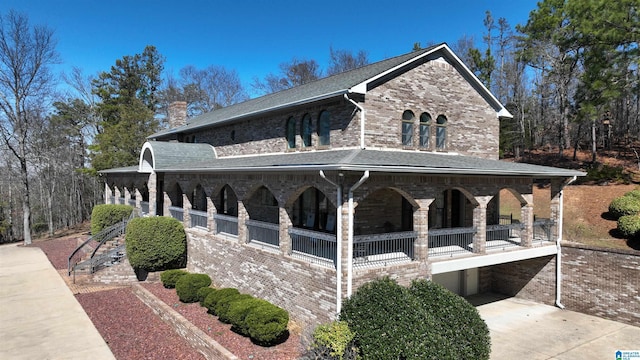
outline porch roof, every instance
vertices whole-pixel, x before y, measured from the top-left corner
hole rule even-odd
[[[186,161],[170,166],[153,168],[156,172],[179,173],[268,172],[303,171],[364,171],[400,173],[407,173],[451,175],[520,176],[542,178],[584,176],[585,173],[574,170],[528,164],[485,159],[469,156],[416,151],[362,149],[350,149],[285,153],[265,155],[226,157],[221,158],[205,157],[198,161]]]

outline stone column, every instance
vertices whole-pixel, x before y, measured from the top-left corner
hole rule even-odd
[[[428,225],[429,205],[436,199],[417,199],[418,207],[413,214],[413,223],[414,231],[418,234],[414,245],[414,260],[424,262],[428,259]]]
[[[149,176],[147,183],[147,186],[149,194],[149,216],[154,216],[158,215],[157,210],[157,176],[155,172],[152,172]]]
[[[521,245],[525,247],[532,247],[533,241],[533,223],[534,217],[533,194],[526,194],[521,196],[526,200],[526,203],[522,204],[521,211],[521,222],[523,226],[520,234],[521,240]]]
[[[163,195],[163,212],[164,216],[171,217],[171,214],[169,208],[171,205],[171,199],[168,193],[163,189],[162,193]]]
[[[120,189],[117,187],[116,186],[114,193],[115,200],[115,204],[119,204],[120,199],[121,195]]]
[[[337,244],[337,248],[336,250],[340,252],[341,256],[341,280],[342,299],[345,300],[347,293],[347,280],[349,263],[349,248],[348,244],[349,228],[349,205],[348,201],[343,201],[342,210],[340,216],[337,220],[342,222],[342,240],[341,244]],[[354,214],[355,217],[355,211]]]
[[[135,188],[135,206],[137,210],[138,210],[140,214],[142,213],[141,210],[142,209],[141,207],[142,195],[138,188]]]
[[[242,201],[238,200],[238,240],[240,244],[244,244],[248,242],[248,237],[246,225],[246,221],[248,217],[248,213]]]
[[[480,254],[486,254],[486,231],[487,209],[487,205],[493,196],[479,196],[474,198],[478,203],[473,212],[473,225],[476,229],[473,242],[473,252]]]
[[[551,227],[551,241],[554,241],[560,237],[559,230],[559,225],[562,220],[560,217],[561,213],[561,208],[560,210],[563,184],[562,179],[555,178],[551,180],[551,187],[550,218],[553,222],[553,224]]]
[[[217,210],[213,201],[210,196],[206,198],[207,202],[207,224],[209,231],[215,234],[217,233],[217,229],[216,222],[214,218],[214,217],[217,213]]]
[[[291,220],[285,207],[279,207],[279,243],[281,254],[286,255],[290,255],[292,252],[292,243],[288,231],[292,224]]]
[[[125,205],[129,205],[129,201],[131,198],[131,193],[129,189],[128,188],[124,188],[124,203]]]
[[[105,193],[104,203],[107,204],[111,204],[111,198],[113,195],[112,189],[109,187],[108,183],[105,182]]]
[[[185,228],[190,228],[191,226],[191,222],[190,218],[191,218],[190,210],[192,209],[192,205],[188,195],[184,194],[182,194],[183,204],[183,224]]]

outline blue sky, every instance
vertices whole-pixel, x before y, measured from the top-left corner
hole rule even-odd
[[[57,49],[63,62],[58,69],[68,72],[72,65],[81,68],[86,75],[106,71],[122,56],[141,53],[146,45],[154,45],[166,59],[165,70],[175,72],[188,64],[203,68],[209,65],[220,65],[238,72],[248,91],[254,77],[263,78],[267,73],[279,71],[278,65],[295,57],[299,59],[315,59],[325,69],[330,47],[355,51],[365,50],[372,62],[409,52],[416,41],[422,44],[446,42],[453,44],[464,35],[474,36],[479,44],[485,30],[483,24],[485,10],[490,10],[494,18],[505,17],[511,25],[526,22],[529,12],[536,7],[536,0],[413,1],[395,0],[348,1],[232,0],[203,1],[191,0],[172,1],[128,0],[1,0],[0,8],[1,15],[12,9],[27,14],[31,24],[46,25],[55,30],[58,43]]]

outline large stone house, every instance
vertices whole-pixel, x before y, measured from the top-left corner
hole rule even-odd
[[[183,221],[188,237],[188,270],[209,273],[218,286],[234,287],[282,306],[303,323],[318,323],[334,319],[344,299],[365,282],[386,275],[405,285],[418,278],[432,279],[463,295],[494,291],[517,295],[523,284],[508,279],[527,277],[529,260],[556,261],[562,229],[562,188],[582,173],[573,170],[498,161],[499,119],[512,116],[444,43],[221,109],[186,120],[186,103],[174,103],[170,109],[171,129],[152,135],[141,149],[139,166],[101,171],[106,183],[106,203],[130,203],[147,215],[171,216]],[[533,187],[536,180],[545,180],[551,188],[545,219],[534,218]],[[516,213],[506,217],[501,212],[501,194],[507,194],[518,204]],[[560,292],[548,296],[553,302]],[[548,279],[559,285],[561,279]]]

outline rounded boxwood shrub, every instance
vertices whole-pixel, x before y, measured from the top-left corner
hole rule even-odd
[[[610,203],[609,208],[609,213],[617,219],[622,216],[631,215],[635,215],[640,213],[640,197],[633,194],[628,193],[624,195],[616,198]]]
[[[211,278],[206,274],[188,274],[179,278],[176,283],[176,292],[181,302],[186,303],[191,303],[199,301],[198,292],[199,289],[208,287],[211,283]]]
[[[160,274],[160,278],[162,283],[165,288],[175,288],[177,280],[181,277],[185,275],[190,274],[186,271],[181,269],[173,269],[164,271]]]
[[[406,288],[386,278],[368,283],[359,288],[343,305],[340,315],[340,320],[346,321],[350,329],[355,332],[355,341],[358,347],[359,355],[367,359],[489,359],[490,341],[488,328],[476,322],[484,322],[477,313],[472,312],[473,307],[462,298],[437,285],[426,281],[414,282],[411,288]],[[450,322],[448,320],[458,317],[473,317],[477,319],[460,319]],[[467,336],[472,340],[459,340]],[[480,334],[470,334],[475,331]],[[440,306],[445,310],[441,311]]]
[[[219,320],[224,323],[231,323],[231,322],[228,316],[228,311],[231,304],[237,301],[241,300],[252,299],[253,297],[248,294],[238,294],[234,295],[231,295],[224,298],[217,302],[215,309],[217,315]]]
[[[287,311],[273,304],[268,303],[257,306],[249,311],[244,320],[244,324],[247,328],[250,338],[255,342],[262,345],[268,345],[273,344],[281,340],[287,333],[287,328],[289,320],[289,315]]]
[[[200,305],[204,307],[204,301],[208,295],[216,291],[216,289],[209,287],[203,287],[199,289],[198,288],[197,294]]]
[[[120,204],[104,204],[100,205],[96,205],[92,210],[91,219],[91,232],[94,236],[104,229],[121,221],[130,216],[133,210],[132,206]]]
[[[203,304],[207,309],[210,314],[217,315],[215,311],[216,306],[219,301],[229,296],[234,296],[240,293],[236,288],[224,288],[215,291],[208,295],[204,300]]]
[[[617,223],[617,227],[624,237],[633,238],[637,237],[640,238],[640,213],[635,215],[626,215],[619,218]]]
[[[156,271],[184,267],[186,260],[186,235],[182,223],[174,218],[164,217],[147,217],[145,218],[134,218],[127,225],[125,237],[125,241],[127,256],[132,267],[137,270]]]
[[[246,298],[231,302],[226,313],[227,321],[232,324],[232,330],[242,335],[249,336],[248,329],[245,322],[246,317],[253,308],[269,303],[268,301],[256,298]]]

